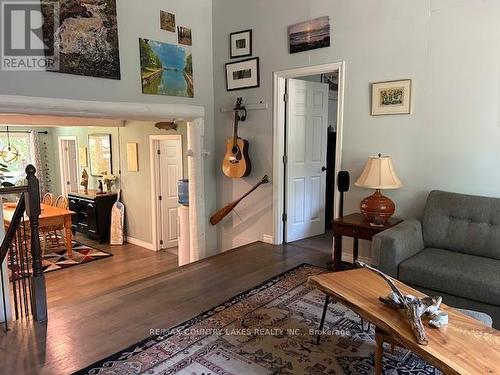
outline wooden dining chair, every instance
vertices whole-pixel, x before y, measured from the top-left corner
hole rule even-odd
[[[65,237],[62,232],[64,228],[63,224],[58,226],[47,228],[43,231],[42,246],[43,249],[42,254],[47,246],[47,242],[50,242],[51,247],[61,247],[60,238],[62,238],[64,242]],[[53,203],[53,206],[64,209],[68,209],[69,203],[67,197],[63,195],[59,195]]]
[[[54,206],[59,208],[68,209],[69,205],[69,202],[67,197],[63,195],[59,195],[61,196],[58,196],[55,202]]]
[[[54,195],[52,193],[48,192],[43,195],[42,202],[43,204],[52,205],[53,205],[54,199]]]

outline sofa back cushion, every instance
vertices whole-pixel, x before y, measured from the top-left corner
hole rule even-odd
[[[500,259],[500,199],[437,191],[432,191],[428,197],[423,220],[423,234],[426,247],[440,248],[478,256]]]

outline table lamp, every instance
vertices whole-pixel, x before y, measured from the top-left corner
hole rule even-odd
[[[361,212],[369,222],[378,225],[384,225],[395,212],[395,203],[387,197],[381,194],[381,189],[396,189],[402,187],[402,183],[395,173],[391,158],[388,156],[383,156],[380,154],[377,156],[370,156],[361,175],[355,183],[356,186],[366,188],[375,189],[375,193],[361,201],[360,206]]]

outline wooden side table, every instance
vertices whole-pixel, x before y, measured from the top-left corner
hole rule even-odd
[[[382,226],[375,226],[366,221],[363,215],[359,213],[356,213],[338,218],[333,221],[333,232],[335,241],[334,248],[334,254],[333,265],[334,271],[340,271],[342,268],[342,236],[350,237],[354,239],[353,256],[353,262],[358,259],[359,243],[360,239],[371,241],[373,236],[404,221],[398,218],[391,218],[387,224]]]

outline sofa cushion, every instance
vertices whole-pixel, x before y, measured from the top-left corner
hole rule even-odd
[[[500,261],[441,249],[427,248],[401,263],[399,267],[399,279],[408,284],[434,290],[442,291],[448,294],[481,302],[500,306]]]
[[[425,246],[456,251],[468,254],[492,258],[500,260],[500,198],[491,198],[438,191],[432,191],[429,195],[425,209],[422,226]]]

